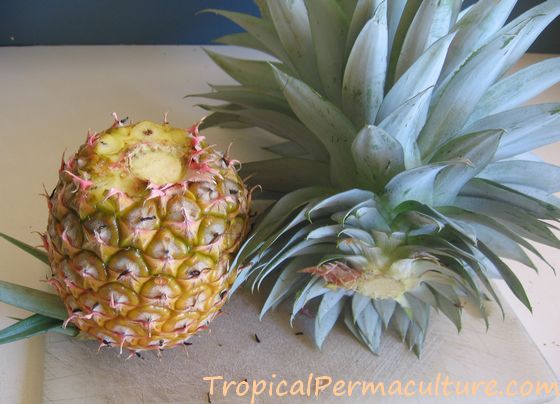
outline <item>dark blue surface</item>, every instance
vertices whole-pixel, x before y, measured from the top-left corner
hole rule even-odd
[[[0,0],[0,46],[36,45],[95,44],[207,44],[217,37],[233,32],[240,32],[239,28],[225,19],[213,14],[197,14],[198,11],[207,8],[220,8],[257,14],[257,9],[252,0]],[[560,22],[558,18],[539,39],[531,51],[539,52],[560,53]],[[530,7],[542,2],[544,0],[519,0],[513,16],[517,15]],[[476,0],[465,0],[465,6],[472,4]]]

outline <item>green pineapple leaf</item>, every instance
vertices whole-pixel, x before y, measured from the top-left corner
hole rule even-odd
[[[61,320],[41,315],[42,314],[35,314],[25,319],[21,320],[14,324],[0,331],[0,345],[31,337],[49,332],[61,332],[71,336],[75,336],[79,333],[78,329],[71,325],[63,328],[63,323]]]
[[[3,281],[0,281],[0,301],[7,304],[32,312],[60,320],[66,320],[68,316],[66,308],[58,296],[34,289],[18,285]]]
[[[47,253],[44,251],[25,243],[14,238],[4,233],[0,233],[0,237],[4,238],[6,240],[31,255],[38,259],[42,262],[50,266],[50,264]]]

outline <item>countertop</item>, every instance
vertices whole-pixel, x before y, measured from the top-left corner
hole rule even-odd
[[[199,46],[84,46],[80,47],[46,47],[0,48],[0,179],[3,195],[0,199],[0,230],[30,243],[38,245],[39,239],[32,231],[42,231],[46,223],[46,203],[40,196],[43,183],[48,190],[55,185],[62,151],[72,152],[84,141],[88,128],[101,131],[112,124],[112,111],[136,121],[146,119],[160,121],[167,110],[172,125],[187,128],[204,115],[204,111],[192,106],[201,101],[193,98],[183,99],[184,95],[208,91],[207,83],[227,83],[232,82],[210,60]],[[558,309],[560,281],[546,266],[540,265],[540,275],[536,276],[528,270],[514,265],[515,270],[525,284],[534,309],[532,316],[502,287],[506,296],[529,333],[555,372],[560,376],[560,313]],[[41,403],[44,340],[40,337],[0,347],[0,403]],[[46,290],[45,277],[47,270],[44,265],[5,242],[0,242],[0,279]],[[213,129],[205,133],[211,142],[224,149],[233,141],[232,154],[243,162],[268,156],[260,147],[277,141],[272,135],[252,136],[253,131],[228,131]],[[22,311],[0,304],[0,328],[13,322],[7,316],[24,316]],[[541,149],[538,153],[548,161],[560,164],[560,145]],[[560,101],[560,86],[556,86],[542,95],[538,101]],[[553,263],[560,264],[560,253],[541,247]],[[224,53],[250,56],[244,49],[220,47]],[[548,56],[544,55],[527,55],[521,63],[526,64]]]

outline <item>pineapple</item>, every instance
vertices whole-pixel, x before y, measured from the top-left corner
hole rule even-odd
[[[214,87],[211,93],[197,95],[226,103],[201,106],[211,112],[204,124],[234,128],[259,127],[284,139],[267,149],[279,158],[245,164],[242,170],[264,188],[264,197],[277,200],[242,247],[231,268],[242,270],[232,290],[249,280],[256,289],[266,280],[273,280],[261,316],[287,298],[293,298],[293,317],[305,307],[314,309],[315,342],[320,348],[339,317],[358,340],[377,355],[384,332],[393,332],[419,356],[428,330],[430,311],[434,309],[446,315],[460,331],[462,310],[467,303],[488,323],[488,301],[500,302],[490,279],[503,279],[518,299],[530,309],[530,304],[521,284],[504,259],[514,260],[535,269],[528,252],[544,260],[532,241],[559,248],[560,242],[551,231],[560,216],[560,201],[553,194],[560,190],[560,168],[542,161],[530,151],[560,139],[560,104],[523,105],[533,97],[560,80],[560,58],[550,59],[506,75],[543,29],[560,14],[560,0],[548,0],[506,23],[516,0],[481,0],[461,12],[462,0],[259,0],[260,18],[223,10],[210,10],[240,25],[247,31],[218,39],[220,43],[248,47],[260,51],[258,59],[239,59],[208,51],[210,58],[240,84]]]
[[[42,320],[46,329],[55,328],[62,331],[67,326],[99,341],[102,346],[114,346],[133,352],[171,348],[184,343],[195,333],[204,328],[219,313],[236,275],[235,271],[228,271],[229,263],[247,231],[250,195],[237,173],[237,162],[206,144],[196,125],[188,131],[171,127],[166,121],[162,125],[147,121],[126,125],[115,117],[115,124],[105,132],[88,134],[87,140],[68,161],[62,161],[57,187],[47,199],[49,208],[48,226],[44,241],[52,271],[49,283],[54,286],[63,303],[43,295],[55,308],[42,313],[40,308],[22,306],[38,312],[26,322]],[[6,290],[18,291],[17,286],[3,283],[5,301],[12,303]]]

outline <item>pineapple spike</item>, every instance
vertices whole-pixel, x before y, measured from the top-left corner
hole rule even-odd
[[[166,112],[168,111],[164,112],[163,123],[164,125],[168,125],[169,123],[168,116],[168,112]]]
[[[560,63],[552,59],[505,76],[547,25],[560,14],[560,0],[547,0],[507,23],[516,0],[477,1],[469,11],[460,13],[461,0],[439,1],[351,1],[335,13],[338,2],[295,2],[308,7],[300,8],[289,0],[276,0],[261,8],[262,20],[226,11],[210,10],[244,27],[243,41],[232,38],[223,41],[255,48],[269,55],[261,59],[241,60],[209,52],[210,57],[239,84],[227,88],[254,93],[253,104],[215,84],[206,98],[227,100],[223,106],[203,106],[213,112],[207,126],[226,124],[230,127],[259,127],[283,138],[286,143],[275,149],[282,158],[269,161],[264,196],[282,194],[242,246],[232,268],[240,274],[232,290],[247,281],[256,290],[266,278],[274,278],[262,316],[281,299],[294,298],[294,313],[305,309],[312,300],[320,305],[315,317],[315,343],[320,348],[341,314],[353,335],[377,355],[382,333],[394,331],[414,354],[419,356],[426,336],[430,309],[439,310],[460,329],[463,303],[478,310],[488,327],[486,301],[491,299],[501,307],[490,278],[503,279],[518,299],[531,309],[524,288],[504,259],[512,260],[530,268],[535,267],[525,249],[542,256],[527,240],[560,248],[560,244],[550,230],[560,220],[560,167],[534,160],[527,152],[560,139],[559,103],[524,106],[535,95],[558,82]],[[260,175],[267,161],[244,164],[243,175]],[[301,255],[311,242],[323,246],[326,258]],[[264,39],[255,23],[264,21],[274,25],[274,32]],[[316,155],[303,145],[325,148],[323,156]],[[278,99],[272,107],[268,98],[272,90]],[[288,283],[295,272],[299,282]],[[296,29],[286,22],[298,21]],[[546,184],[534,178],[549,178]],[[295,175],[285,176],[288,167]]]

